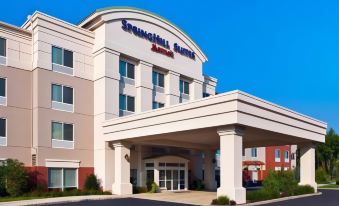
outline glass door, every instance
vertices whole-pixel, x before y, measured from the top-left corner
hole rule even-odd
[[[173,185],[172,190],[178,190],[179,188],[179,171],[177,170],[172,170],[173,176]]]

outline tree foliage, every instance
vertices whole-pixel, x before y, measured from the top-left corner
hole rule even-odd
[[[338,167],[337,163],[339,156],[339,135],[331,128],[327,133],[325,139],[325,144],[319,144],[317,147],[317,153],[316,151],[317,159],[317,167],[325,170],[327,174],[328,174],[332,177],[336,175],[337,172],[338,174]]]

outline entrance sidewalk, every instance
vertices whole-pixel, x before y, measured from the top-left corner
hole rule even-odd
[[[123,196],[109,195],[93,195],[89,196],[74,196],[62,197],[46,198],[40,199],[26,200],[7,202],[0,202],[0,206],[27,206],[32,205],[57,204],[69,202],[76,202],[90,200],[104,200],[111,199],[124,198]]]

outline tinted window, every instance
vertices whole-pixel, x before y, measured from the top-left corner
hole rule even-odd
[[[158,76],[156,71],[155,73],[153,70],[152,77],[152,81],[153,85],[157,85],[158,80]]]
[[[6,79],[2,78],[0,78],[0,96],[5,97],[6,95]]]
[[[73,52],[66,50],[64,50],[64,66],[70,67],[73,68]]]
[[[189,94],[189,83],[184,81],[184,92],[185,94]]]
[[[6,119],[0,119],[0,136],[2,137],[6,137]]]
[[[73,88],[67,87],[64,86],[63,89],[63,103],[73,104]]]
[[[165,105],[163,103],[159,103],[159,108],[163,108]]]
[[[6,56],[6,39],[0,38],[0,56]]]
[[[158,81],[158,86],[163,87],[164,87],[164,74],[160,74],[159,72]]]
[[[135,111],[135,102],[134,97],[127,96],[127,110],[133,112]]]
[[[119,96],[119,109],[122,110],[126,110],[126,96],[121,94]]]
[[[181,79],[179,83],[180,88],[178,89],[180,89],[180,93],[183,93],[184,92],[184,88],[183,83],[184,83]]]
[[[62,123],[52,122],[52,139],[61,140],[62,140]]]
[[[53,63],[62,65],[62,49],[57,47],[52,47],[52,61]]]
[[[126,62],[125,62],[121,60],[120,59],[119,65],[119,69],[120,75],[126,77]]]
[[[73,125],[71,124],[64,124],[64,140],[73,141]]]
[[[62,86],[58,85],[54,85],[53,83],[52,88],[52,99],[53,101],[62,102]]]
[[[129,63],[127,63],[127,77],[133,79],[135,78],[135,70],[134,72],[135,68],[134,70],[134,65]]]

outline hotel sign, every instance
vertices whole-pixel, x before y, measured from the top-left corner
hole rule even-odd
[[[181,46],[177,43],[173,43],[173,52],[171,49],[169,41],[155,33],[149,32],[145,30],[131,24],[132,23],[126,22],[128,21],[124,19],[121,21],[122,25],[122,29],[127,32],[131,33],[135,34],[134,35],[149,41],[152,43],[151,50],[158,53],[165,55],[169,57],[174,58],[174,52],[195,60],[195,53],[192,51]]]

